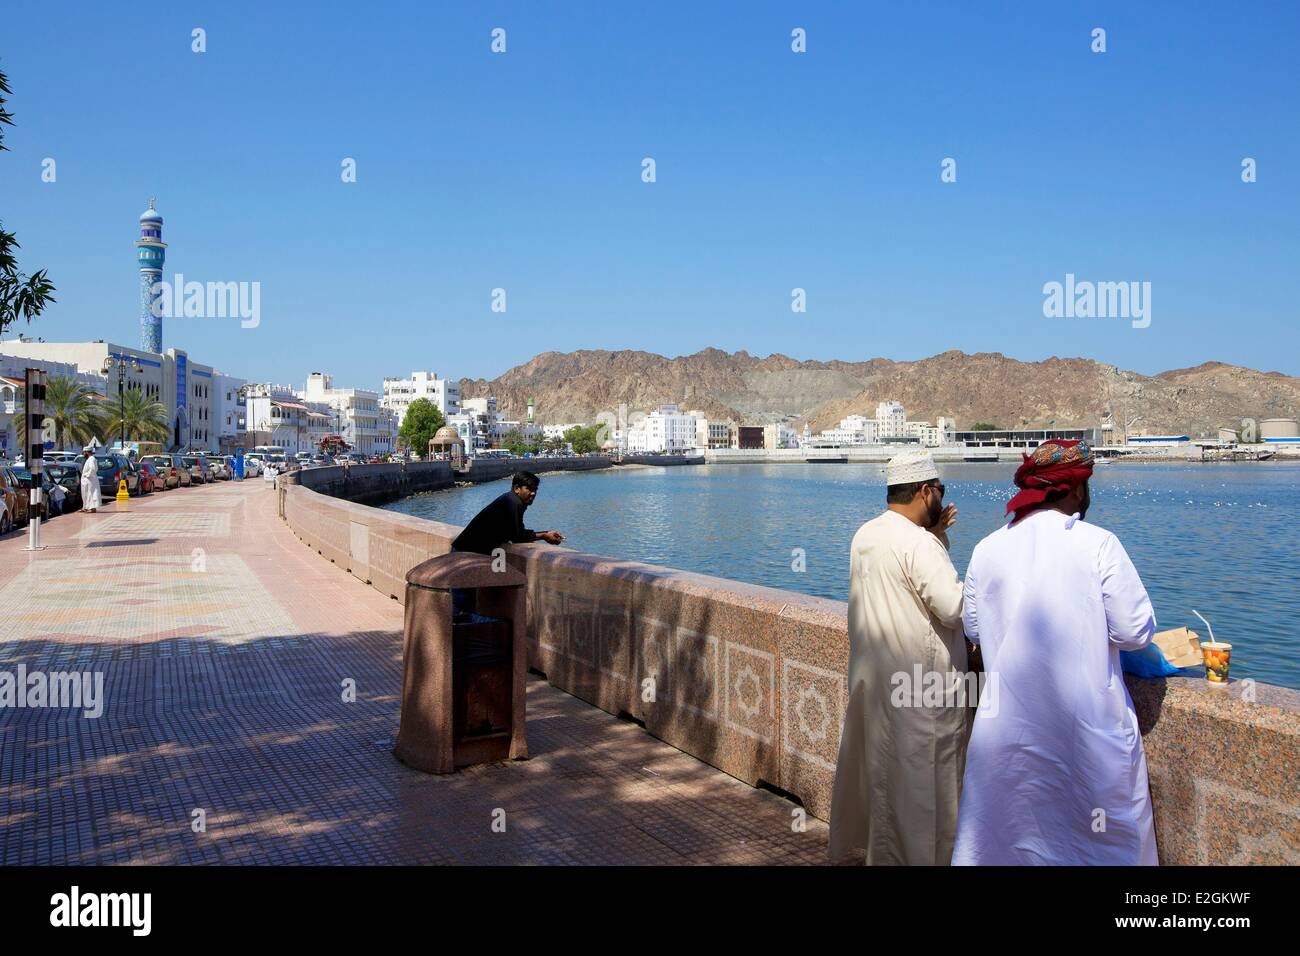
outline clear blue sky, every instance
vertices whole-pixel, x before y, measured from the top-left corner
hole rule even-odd
[[[164,343],[247,378],[301,384],[310,370],[332,371],[338,384],[377,388],[380,377],[419,369],[489,378],[543,350],[640,348],[675,356],[709,346],[823,359],[917,358],[951,348],[1003,352],[1022,359],[1083,355],[1149,373],[1215,359],[1300,375],[1300,86],[1296,73],[1297,3],[1221,3],[508,3],[119,4],[7,2],[0,51],[17,123],[0,158],[0,220],[21,239],[23,268],[48,267],[60,301],[25,332],[56,341],[101,338],[137,344],[136,218],[153,194],[166,221],[167,271],[200,280],[261,282],[262,325],[247,331],[231,320],[167,319]],[[1042,286],[1070,272],[1085,280],[1152,282],[1152,326],[1136,331],[1127,320],[1044,319]],[[790,313],[790,289],[807,289],[808,313]],[[507,29],[507,54],[489,52],[491,28]],[[807,29],[808,53],[790,52],[791,28]],[[508,290],[505,316],[489,311],[494,286]],[[342,158],[357,159],[358,183],[340,182]],[[957,159],[957,183],[940,183],[942,158]],[[1108,52],[1090,52],[1090,30],[1106,28]],[[1257,159],[1259,182],[1241,183],[1240,162]],[[191,28],[206,29],[208,52],[191,53]],[[57,159],[57,183],[40,182],[43,158]],[[657,160],[657,183],[640,181],[644,156]]]

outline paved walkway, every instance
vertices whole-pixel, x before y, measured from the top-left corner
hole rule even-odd
[[[792,803],[741,782],[534,678],[528,689],[529,761],[490,765],[439,778],[400,765],[390,753],[399,718],[402,609],[302,545],[275,515],[275,493],[261,479],[173,491],[131,501],[128,511],[58,517],[42,527],[46,551],[25,553],[26,530],[0,538],[0,673],[71,671],[103,674],[103,714],[95,719],[69,707],[0,707],[0,864],[227,863],[251,864],[434,863],[503,864],[822,863],[826,852],[826,825],[809,818],[806,832],[792,832]],[[356,702],[343,702],[343,683],[355,680]],[[492,829],[497,810],[504,811],[505,833]]]

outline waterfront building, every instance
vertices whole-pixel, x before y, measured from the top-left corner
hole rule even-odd
[[[700,449],[706,449],[729,448],[733,446],[736,423],[729,419],[711,419],[699,411],[690,411],[690,415],[694,416],[696,425],[695,448]]]
[[[954,431],[953,442],[970,447],[1032,449],[1049,440],[1061,439],[1084,440],[1095,446],[1102,444],[1103,431],[1099,428],[1088,428],[1011,429]]]
[[[455,429],[462,442],[467,454],[472,455],[491,446],[489,438],[492,423],[486,414],[468,411],[448,416],[447,424]]]
[[[105,383],[103,374],[81,372],[74,363],[19,357],[4,352],[5,344],[0,343],[0,458],[15,458],[24,452],[17,442],[17,420],[23,413],[26,383],[26,370],[31,367],[46,372],[47,376],[73,379],[79,382],[94,395],[104,398]],[[44,437],[47,442],[55,441],[54,427],[48,426]]]
[[[794,430],[783,424],[773,423],[764,426],[764,448],[773,449],[797,447],[797,438]]]
[[[632,453],[682,452],[696,447],[696,418],[690,414],[680,412],[677,404],[662,404],[628,432],[628,449]]]
[[[764,449],[764,426],[753,426],[739,425],[736,430],[736,439],[737,443],[734,447],[741,449]]]
[[[541,426],[543,437],[547,439],[557,439],[562,440],[566,432],[574,428],[583,428],[587,427],[587,423],[577,422],[573,423]]]
[[[460,383],[447,379],[439,379],[436,374],[425,371],[413,371],[409,378],[384,378],[382,385],[383,393],[380,402],[381,407],[391,409],[395,415],[396,427],[400,428],[407,409],[413,401],[423,398],[434,404],[446,419],[461,412]]]
[[[489,434],[492,446],[501,447],[503,442],[513,433],[518,433],[524,441],[531,443],[539,440],[544,436],[542,427],[527,421],[511,420],[498,416],[491,423]]]
[[[1282,443],[1291,444],[1300,442],[1300,422],[1295,418],[1274,418],[1262,420],[1259,424],[1259,438],[1262,443]]]
[[[246,380],[216,372],[213,377],[213,390],[215,397],[218,450],[226,454],[232,454],[235,447],[245,444],[243,438],[247,425],[246,402],[241,390],[247,384]]]
[[[901,403],[895,400],[889,400],[878,403],[876,411],[877,433],[878,440],[907,438],[907,422],[904,407]]]
[[[283,447],[289,455],[318,450],[316,433],[324,433],[324,423],[333,419],[334,410],[326,405],[311,407],[288,385],[269,383],[250,385],[246,399],[247,441],[249,448],[259,445],[274,445]]]
[[[859,415],[851,415],[841,420],[836,428],[823,430],[820,444],[827,445],[861,446],[877,444],[880,437],[880,425],[878,419]]]
[[[148,209],[139,217],[140,238],[135,241],[140,279],[140,331],[141,351],[148,353],[162,353],[162,317],[154,312],[153,306],[158,292],[154,287],[161,279],[164,265],[166,244],[162,240],[163,217],[155,210],[155,200],[150,197]]]
[[[61,363],[76,368],[78,375],[103,376],[103,393],[110,406],[118,400],[118,372],[115,362],[125,361],[124,389],[141,389],[164,406],[171,434],[163,443],[168,449],[215,451],[218,447],[218,432],[213,383],[215,371],[212,367],[191,361],[187,353],[174,348],[158,353],[122,346],[102,340],[79,343],[36,342],[22,338],[0,342],[0,351],[21,361]],[[111,436],[99,436],[108,442]]]
[[[389,453],[393,451],[393,438],[388,417],[379,414],[379,393],[370,390],[334,387],[331,375],[313,371],[308,377],[305,389],[294,394],[304,403],[319,403],[338,413],[338,429],[335,433],[340,435],[355,453],[368,456]]]
[[[488,416],[495,416],[497,412],[497,399],[492,396],[465,399],[460,402],[461,411],[471,415]]]
[[[929,447],[937,447],[954,443],[955,437],[955,431],[952,421],[944,416],[940,416],[935,424],[928,422],[907,422],[906,429],[907,437],[914,439],[924,446]]]
[[[1132,433],[1126,437],[1125,444],[1145,447],[1166,448],[1190,447],[1191,441],[1190,435],[1148,434],[1144,432]]]

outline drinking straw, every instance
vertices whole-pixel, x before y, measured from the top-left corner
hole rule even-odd
[[[1193,613],[1205,624],[1209,632],[1210,641],[1213,645],[1218,643],[1213,634],[1212,627],[1206,618],[1200,614],[1200,612],[1193,609]]]

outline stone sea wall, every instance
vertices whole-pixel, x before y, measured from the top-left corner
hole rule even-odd
[[[828,819],[838,743],[847,701],[847,604],[542,544],[511,546],[509,561],[527,575],[530,666],[544,673],[550,683],[611,713],[631,716],[664,741],[752,785],[769,785],[795,796],[817,817]],[[1300,863],[1300,692],[1255,684],[1255,702],[1242,701],[1242,682],[1217,691],[1194,679],[1129,680],[1147,752],[1161,861],[1165,864]],[[280,514],[303,542],[382,593],[404,601],[406,571],[429,557],[446,553],[459,527],[368,507],[307,487],[318,479],[308,470],[302,483],[281,482]],[[318,487],[339,487],[337,479],[323,478]]]
[[[294,473],[299,485],[327,495],[358,502],[375,503],[392,500],[412,494],[449,487],[456,482],[481,482],[501,479],[519,470],[527,470],[537,473],[565,470],[576,471],[596,470],[610,467],[610,458],[603,456],[584,457],[472,459],[467,470],[454,473],[448,461],[397,462],[344,466],[340,465],[303,469]]]

